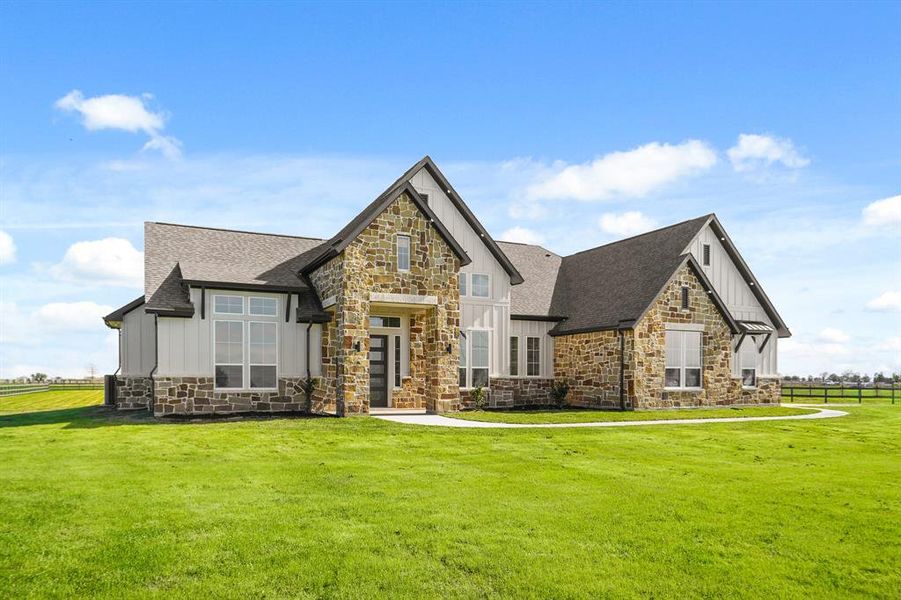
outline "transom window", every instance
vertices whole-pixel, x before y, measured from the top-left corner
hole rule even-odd
[[[410,237],[406,235],[397,235],[397,267],[399,271],[410,271]]]
[[[510,345],[510,357],[509,368],[511,376],[518,376],[519,356],[519,337],[510,337],[509,341]]]
[[[665,334],[665,351],[666,355],[664,384],[666,388],[685,389],[694,389],[702,387],[701,352],[701,339],[702,333],[697,331],[677,331],[667,330]]]
[[[377,328],[397,328],[401,327],[401,322],[400,317],[384,316],[370,316],[370,327]]]
[[[536,337],[527,337],[527,376],[540,376],[540,338]]]
[[[255,297],[253,296],[248,299],[248,304],[249,314],[253,316],[278,316],[278,300],[274,298],[262,297]]]
[[[488,298],[490,295],[490,280],[488,274],[472,274],[472,286],[471,295],[474,297],[479,297]]]
[[[214,314],[231,314],[244,315],[244,297],[235,295],[214,295]]]

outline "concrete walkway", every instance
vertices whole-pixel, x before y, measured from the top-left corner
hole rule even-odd
[[[540,424],[500,423],[463,420],[430,414],[409,415],[372,415],[376,418],[403,424],[433,426],[465,428],[564,428],[587,427],[610,427],[693,424],[796,420],[813,420],[846,416],[848,413],[843,411],[811,407],[819,412],[809,414],[781,416],[706,418],[702,419],[665,419],[630,421],[615,421],[576,423]]]

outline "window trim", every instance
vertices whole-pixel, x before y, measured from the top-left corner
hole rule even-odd
[[[213,345],[211,354],[213,363],[213,380],[214,390],[235,391],[246,390],[244,386],[245,382],[249,383],[246,378],[247,372],[245,364],[246,353],[245,346],[247,342],[246,328],[244,320],[228,319],[215,319],[212,326],[213,332]],[[241,325],[242,336],[241,337],[241,363],[235,363],[217,362],[216,357],[216,345],[217,341],[216,324],[220,322],[225,323],[237,323]],[[219,387],[216,381],[216,366],[239,366],[242,370],[242,385],[239,387]]]
[[[753,390],[757,389],[759,365],[759,354],[753,341],[751,348],[747,352],[742,348],[748,341],[747,337],[737,351],[739,380],[743,390]],[[746,385],[744,381],[744,371],[753,371],[753,385]],[[744,362],[744,356],[753,356],[754,367],[745,367]]]
[[[525,376],[534,378],[542,376],[542,367],[541,336],[526,336],[526,356],[525,354],[526,371]],[[529,373],[529,341],[533,339],[537,341],[537,373],[533,375]]]
[[[471,285],[469,291],[469,296],[473,298],[486,299],[491,299],[491,278],[490,274],[482,273],[472,273],[470,277],[470,281]],[[476,276],[486,277],[487,283],[487,294],[484,296],[475,294],[475,280]]]
[[[702,246],[702,266],[710,266],[711,264],[712,253],[711,248],[711,244],[705,242]]]
[[[666,358],[666,345],[664,339],[664,364],[663,391],[689,391],[691,392],[704,390],[704,370],[703,331],[687,329],[666,329],[664,334],[669,333],[678,334],[680,341],[680,366],[668,366]],[[686,353],[685,351],[688,334],[697,334],[699,338],[698,351],[699,367],[686,367]],[[687,369],[699,370],[700,386],[685,386]],[[672,369],[679,369],[679,386],[670,386],[666,385],[666,371]]]
[[[247,302],[245,302],[246,296],[234,294],[212,294],[212,314],[216,315],[239,316],[245,316],[247,309]],[[241,299],[241,313],[225,312],[217,311],[216,300],[221,297],[226,298],[237,298]]]
[[[395,247],[396,249],[396,264],[398,272],[409,272],[411,267],[412,257],[412,237],[408,234],[397,234]],[[400,256],[401,240],[404,239],[407,241],[407,245],[406,249],[407,253],[407,264],[406,268],[402,268],[400,264]]]
[[[466,355],[465,353],[466,362],[465,367],[458,364],[458,368],[466,368],[466,386],[459,389],[463,390],[470,390],[475,389],[472,384],[473,380],[471,371],[475,368],[488,370],[488,385],[484,386],[486,389],[490,387],[492,355],[493,345],[493,328],[483,328],[475,327],[466,329],[465,338],[460,342],[466,344]],[[482,366],[474,367],[473,363],[472,346],[473,332],[485,332],[487,336],[488,345],[487,366],[483,367]]]
[[[277,391],[279,378],[279,330],[278,321],[268,321],[248,320],[246,328],[246,344],[247,348],[246,355],[246,370],[247,374],[246,383],[246,390],[253,391]],[[250,328],[252,324],[268,324],[273,326],[275,330],[275,363],[252,363],[250,357]],[[250,375],[252,366],[274,366],[276,370],[274,387],[252,387]]]

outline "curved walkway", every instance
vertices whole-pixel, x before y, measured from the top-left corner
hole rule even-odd
[[[847,412],[835,410],[810,407],[819,412],[809,414],[781,416],[736,417],[689,419],[590,422],[580,423],[532,424],[485,422],[451,418],[433,414],[413,415],[379,415],[374,418],[405,424],[465,428],[563,428],[586,427],[610,427],[660,425],[670,425],[743,422],[795,420],[812,420],[847,416]]]

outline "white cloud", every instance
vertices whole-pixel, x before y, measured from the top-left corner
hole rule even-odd
[[[811,163],[809,159],[802,156],[795,148],[793,143],[790,139],[754,134],[740,134],[736,145],[728,149],[727,154],[733,166],[736,171],[749,171],[764,166],[769,166],[775,163],[779,163],[788,168],[794,169],[804,167]]]
[[[12,263],[16,261],[16,247],[12,236],[4,231],[0,230],[0,265]]]
[[[602,215],[599,221],[600,228],[606,233],[622,236],[630,236],[635,235],[649,231],[656,227],[656,222],[637,211],[628,211],[620,214],[612,213],[606,213]]]
[[[886,291],[877,297],[869,301],[866,306],[870,310],[883,312],[894,311],[901,311],[901,291]]]
[[[873,202],[866,206],[863,211],[863,220],[865,225],[872,226],[897,225],[901,223],[901,195],[897,195]]]
[[[514,242],[526,244],[533,244],[537,245],[543,243],[543,236],[532,230],[520,226],[516,226],[503,232],[498,239],[504,241]]]
[[[901,352],[901,336],[896,336],[888,338],[879,344],[878,349],[880,350],[892,352]]]
[[[113,285],[139,288],[143,286],[143,252],[137,250],[128,240],[121,238],[106,238],[101,240],[78,242],[70,246],[61,262],[51,267],[50,273],[62,281],[91,285]]]
[[[112,312],[113,307],[89,301],[66,303],[49,303],[38,308],[34,315],[42,328],[47,331],[58,332],[85,331],[97,330],[102,324],[102,317]]]
[[[181,156],[181,142],[173,137],[163,135],[162,131],[165,125],[166,115],[160,112],[154,112],[147,106],[147,102],[153,99],[152,95],[132,96],[113,94],[85,98],[81,91],[74,90],[55,102],[56,109],[68,112],[76,112],[81,115],[83,126],[90,131],[110,129],[126,131],[132,133],[142,132],[151,137],[142,149],[159,151],[168,158],[175,159]]]
[[[697,174],[712,167],[717,161],[716,153],[710,146],[698,140],[689,140],[678,145],[664,144],[653,142],[628,151],[610,153],[587,163],[576,165],[556,165],[555,172],[528,188],[527,195],[533,199],[556,199],[569,198],[588,201],[602,200],[616,196],[639,197],[681,178]]]
[[[844,343],[850,341],[850,336],[841,330],[834,328],[826,328],[820,331],[819,336],[820,340],[832,343]]]

